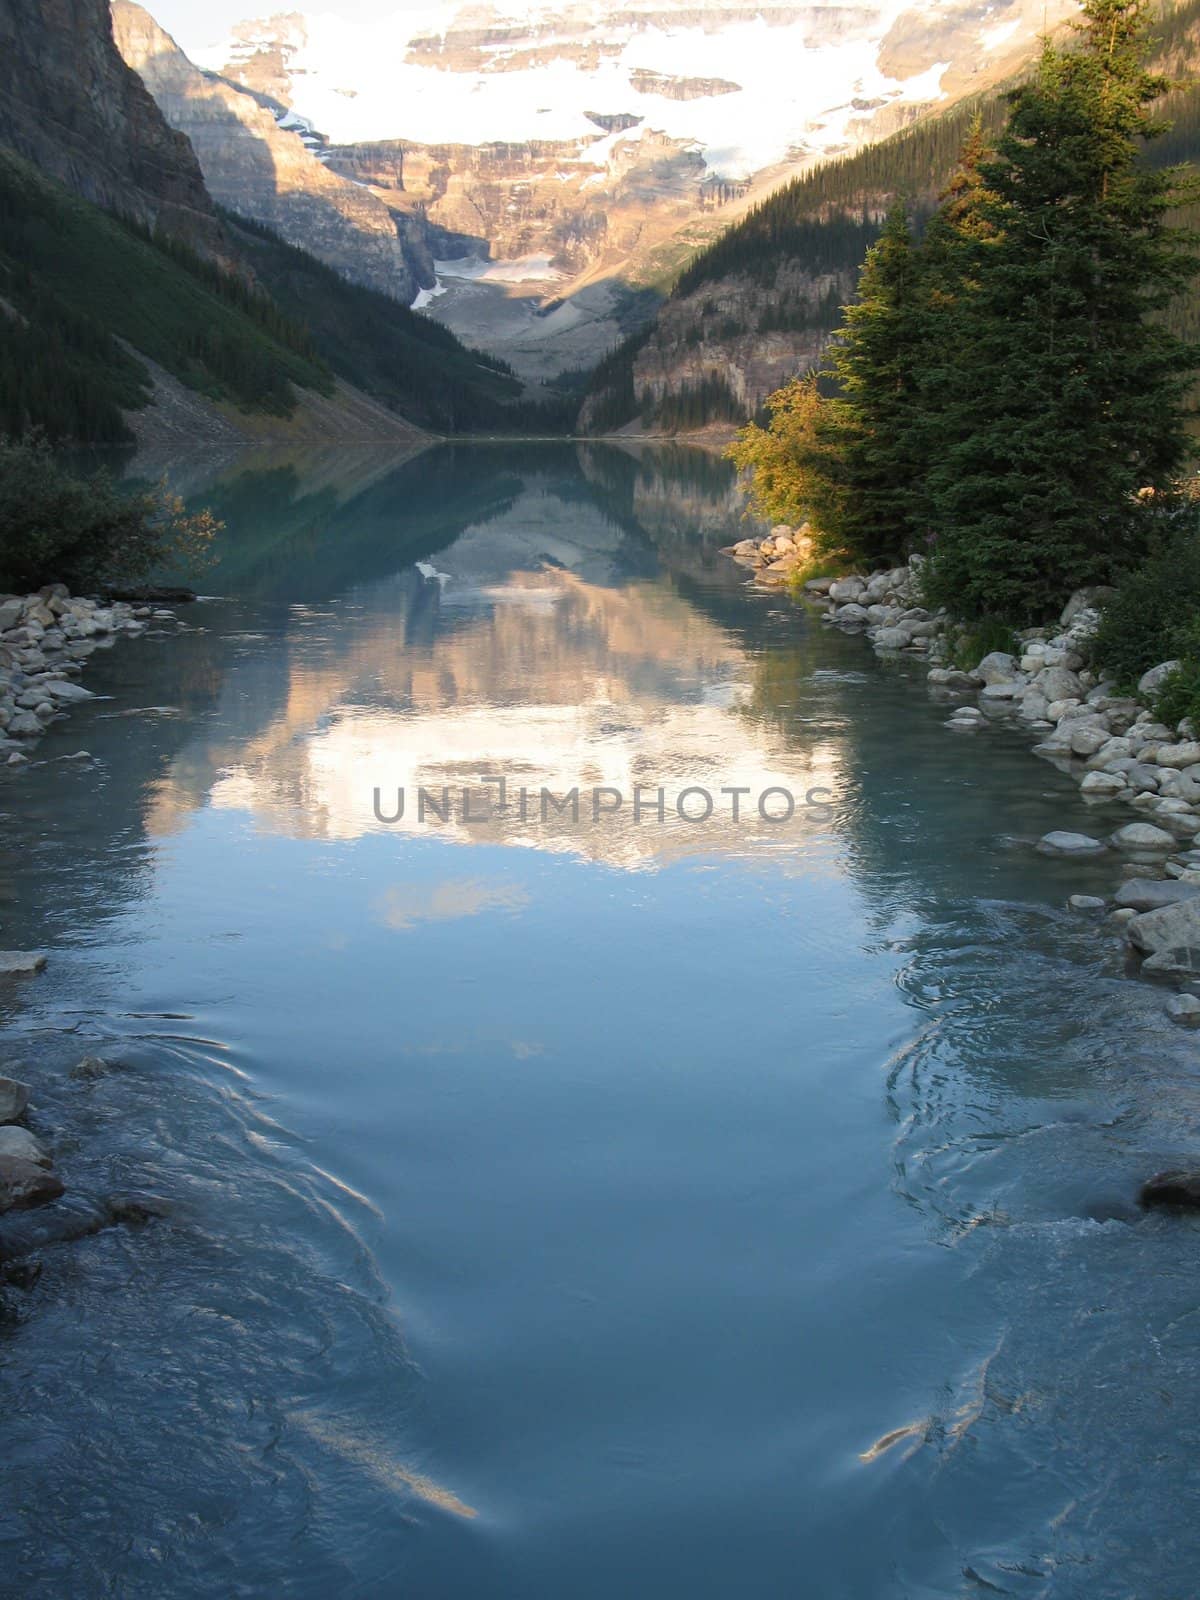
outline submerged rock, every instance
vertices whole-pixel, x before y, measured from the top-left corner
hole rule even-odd
[[[87,1056],[80,1059],[70,1070],[70,1078],[80,1081],[93,1082],[107,1076],[115,1069],[114,1064],[100,1056]]]
[[[1200,1169],[1182,1169],[1161,1172],[1148,1179],[1139,1192],[1142,1206],[1196,1209],[1200,1208]]]
[[[114,1226],[140,1227],[169,1214],[168,1202],[155,1195],[138,1192],[126,1192],[98,1198],[84,1195],[67,1196],[47,1209],[12,1213],[0,1220],[0,1264],[6,1264],[47,1246],[81,1240]]]
[[[141,1191],[126,1191],[108,1195],[104,1202],[109,1221],[114,1224],[121,1224],[132,1227],[143,1227],[152,1221],[166,1218],[170,1213],[170,1203],[160,1196]]]
[[[25,1112],[28,1106],[31,1092],[29,1086],[22,1082],[5,1076],[0,1076],[0,1125],[16,1122]]]
[[[1083,894],[1075,894],[1069,897],[1068,905],[1071,910],[1082,913],[1091,913],[1105,910],[1106,902],[1101,897]]]
[[[1200,1026],[1200,998],[1186,993],[1170,997],[1166,1005],[1166,1013],[1171,1020],[1179,1025],[1193,1027]]]
[[[64,1185],[54,1173],[33,1162],[14,1156],[0,1155],[0,1214],[13,1210],[27,1209],[45,1204],[60,1197],[64,1192]]]
[[[0,976],[16,976],[31,975],[41,972],[47,963],[46,955],[38,952],[0,951]]]
[[[40,1262],[19,1261],[7,1263],[0,1260],[0,1284],[26,1292],[35,1287],[41,1276],[43,1268]]]
[[[80,1239],[99,1232],[112,1223],[106,1204],[101,1201],[84,1196],[69,1196],[46,1210],[23,1213],[11,1213],[0,1220],[0,1264],[17,1260],[47,1245]]]
[[[25,1128],[11,1124],[0,1127],[0,1157],[7,1156],[30,1162],[36,1165],[47,1167],[52,1165],[51,1157],[35,1137]]]
[[[1059,830],[1047,834],[1038,842],[1037,849],[1041,853],[1051,855],[1088,855],[1102,853],[1108,848],[1104,843],[1090,836],[1068,831]]]

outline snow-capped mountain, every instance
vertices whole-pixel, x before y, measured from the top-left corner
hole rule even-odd
[[[940,0],[914,5],[911,0],[844,0],[806,5],[734,0],[632,0],[625,5],[434,6],[367,23],[317,11],[241,23],[226,40],[181,40],[197,62],[280,100],[338,146],[399,139],[427,145],[582,141],[580,162],[603,169],[615,149],[652,133],[698,148],[713,176],[743,181],[783,161],[830,154],[857,145],[882,122],[896,125],[904,110],[945,99],[1024,52],[1048,13],[1041,0]]]
[[[653,287],[702,244],[780,182],[820,160],[849,152],[1002,77],[1029,57],[1039,32],[1075,8],[1072,0],[845,0],[802,5],[781,0],[638,0],[467,6],[449,1],[368,22],[324,11],[246,20],[215,41],[177,27],[178,42],[215,83],[247,92],[298,150],[389,212],[403,238],[423,237],[437,264],[437,280],[422,277],[416,303],[472,344],[491,349],[530,379],[593,363],[652,308]],[[196,137],[197,107],[161,94],[168,118]],[[220,133],[206,124],[200,158],[215,170],[221,165]],[[161,76],[153,61],[137,61],[154,91]],[[257,215],[272,220],[259,195]]]

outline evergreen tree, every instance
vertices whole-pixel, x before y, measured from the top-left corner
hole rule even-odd
[[[986,187],[980,168],[991,153],[980,116],[971,125],[956,168],[938,199],[939,207],[926,227],[920,252],[920,296],[915,344],[913,452],[919,459],[920,475],[908,502],[916,549],[920,549],[934,525],[929,478],[947,443],[950,424],[946,409],[960,370],[961,351],[954,320],[964,298],[973,292],[987,267],[986,252],[999,238],[990,211],[997,199]]]
[[[1106,579],[1138,540],[1133,494],[1141,485],[1165,483],[1187,455],[1182,404],[1197,363],[1194,349],[1168,331],[1161,314],[1195,272],[1191,238],[1172,226],[1169,213],[1182,199],[1179,172],[1152,170],[1139,159],[1143,143],[1163,130],[1148,109],[1166,90],[1166,81],[1145,71],[1147,0],[1085,0],[1078,48],[1063,50],[1047,43],[1034,81],[1012,94],[1010,119],[993,156],[976,160],[977,182],[957,223],[940,220],[942,267],[952,266],[940,319],[942,347],[953,357],[936,369],[940,385],[929,480],[935,539],[927,580],[928,593],[962,615],[1029,619],[1047,611],[1072,587]]]
[[[840,526],[835,530],[846,550],[856,558],[875,565],[894,561],[906,553],[914,532],[913,520],[924,475],[923,444],[918,424],[917,394],[923,326],[921,269],[903,203],[891,209],[880,239],[868,252],[860,275],[856,302],[845,309],[843,331],[831,349],[830,366],[842,399],[842,437],[838,471],[843,494]]]
[[[982,255],[999,237],[993,214],[998,197],[987,188],[982,171],[985,162],[994,159],[979,118],[975,119],[960,153],[957,166],[938,198],[938,209],[926,225],[921,250],[921,268],[923,291],[923,336],[940,335],[945,329],[936,319],[976,284],[986,265]],[[931,371],[939,364],[931,357],[926,364]]]

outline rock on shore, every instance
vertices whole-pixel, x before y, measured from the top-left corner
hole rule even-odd
[[[91,691],[73,680],[80,675],[89,656],[123,636],[144,634],[152,623],[175,622],[175,613],[126,601],[101,602],[94,599],[72,596],[62,584],[52,584],[29,596],[0,595],[0,761],[16,767],[27,762],[29,745],[73,705],[94,697]]]
[[[769,587],[789,587],[812,559],[814,545],[810,525],[805,523],[799,529],[782,524],[774,526],[767,537],[760,540],[746,539],[724,549],[723,553],[754,569],[757,582]],[[829,584],[836,587],[835,580],[829,579]]]
[[[1089,806],[1128,806],[1141,815],[1106,831],[1106,840],[1062,830],[1047,836],[1037,847],[1045,854],[1093,854],[1109,847],[1189,885],[1200,886],[1200,733],[1185,722],[1172,729],[1158,722],[1139,697],[1121,694],[1087,665],[1088,645],[1099,619],[1096,591],[1082,590],[1071,596],[1056,628],[1029,628],[1014,634],[1014,651],[990,651],[972,665],[947,665],[953,629],[945,610],[930,611],[921,605],[920,556],[906,566],[862,575],[814,578],[804,584],[805,598],[820,607],[828,624],[864,634],[881,656],[901,653],[926,659],[930,688],[944,698],[975,694],[976,705],[959,704],[946,724],[954,732],[982,732],[995,723],[1016,726],[1036,735],[1034,750],[1074,778]],[[1142,677],[1138,695],[1153,695],[1176,663],[1165,662]]]

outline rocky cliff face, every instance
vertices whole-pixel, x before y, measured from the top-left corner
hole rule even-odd
[[[574,278],[600,263],[617,265],[647,243],[647,234],[664,239],[695,215],[705,172],[703,157],[664,138],[646,136],[627,144],[619,139],[602,169],[580,161],[590,141],[491,143],[478,146],[381,143],[333,148],[329,160],[335,169],[373,187],[393,205],[416,207],[441,229],[498,262],[522,262],[547,285]]]
[[[190,140],[213,198],[240,215],[266,224],[288,241],[305,249],[349,279],[409,303],[435,280],[429,228],[411,207],[395,213],[367,187],[333,171],[321,157],[319,142],[306,137],[260,98],[197,69],[147,12],[128,0],[117,0],[112,9],[115,40],[126,63],[140,76],[169,124]]]
[[[717,230],[723,208],[718,197],[704,194],[706,171],[701,154],[661,137],[644,135],[634,140],[614,139],[603,168],[584,160],[590,140],[431,146],[393,141],[331,148],[330,166],[360,184],[366,184],[396,212],[411,207],[433,227],[442,241],[435,291],[421,297],[421,304],[469,344],[495,351],[530,379],[549,376],[566,368],[592,364],[623,336],[657,270],[658,252],[677,249],[679,237],[699,223]]]
[[[728,409],[740,418],[752,416],[769,394],[818,361],[840,307],[853,295],[853,273],[814,273],[800,260],[787,260],[773,279],[766,283],[742,274],[725,278],[694,297],[666,302],[634,363],[633,388],[639,408],[651,415],[666,409],[666,421],[672,422],[672,405],[709,387],[721,389],[709,405],[714,415],[694,418],[697,423],[721,419],[726,390],[732,404]],[[582,419],[585,430],[591,418],[587,408]]]
[[[221,235],[196,159],[186,139],[168,127],[138,76],[126,65],[114,45],[107,0],[0,0],[0,141],[94,203],[185,238],[207,253],[223,254]]]

